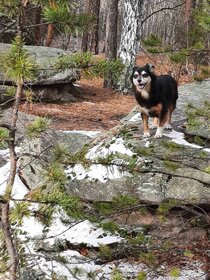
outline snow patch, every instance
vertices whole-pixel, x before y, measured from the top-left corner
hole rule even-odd
[[[12,197],[15,199],[23,199],[24,197],[28,192],[28,190],[21,180],[17,174],[15,177],[15,179],[14,184],[12,192]],[[0,195],[2,195],[5,193],[6,185],[8,179],[10,167],[10,163],[8,162],[7,164],[0,168]]]
[[[62,131],[63,133],[70,134],[80,134],[88,136],[93,138],[97,136],[102,132],[98,131],[93,131],[77,130],[73,130],[69,131]]]
[[[196,144],[187,142],[184,138],[184,133],[175,131],[176,130],[172,130],[172,131],[165,133],[163,135],[168,137],[171,138],[172,141],[178,144],[182,145],[187,146],[198,149],[202,149],[203,151],[210,152],[210,149],[208,148],[203,148],[203,147]]]
[[[108,146],[110,147],[101,146],[103,145],[101,144],[95,146],[87,153],[86,158],[92,160],[93,160],[99,157],[104,158],[105,158],[109,155],[118,153],[123,154],[127,154],[125,155],[131,156],[134,154],[131,150],[126,148],[124,144],[124,140],[121,138],[115,138],[115,137],[109,142],[112,143]]]
[[[107,183],[108,179],[114,180],[112,179],[118,179],[125,176],[132,176],[129,172],[121,170],[120,166],[115,165],[111,165],[107,166],[100,164],[94,164],[89,167],[86,170],[82,164],[77,164],[73,167],[69,167],[66,171],[65,169],[66,174],[70,176],[72,180],[81,180],[86,179],[91,181],[95,181],[98,180],[103,183]]]

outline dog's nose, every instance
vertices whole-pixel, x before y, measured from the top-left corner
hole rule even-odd
[[[141,83],[141,79],[138,79],[138,83]]]

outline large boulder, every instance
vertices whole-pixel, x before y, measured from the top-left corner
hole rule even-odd
[[[87,146],[83,147],[81,145],[77,152],[73,149],[69,150],[71,155],[65,171],[69,179],[66,187],[69,194],[75,194],[84,199],[96,201],[110,201],[115,197],[121,195],[137,196],[140,200],[149,204],[159,204],[166,200],[177,200],[181,203],[190,204],[210,204],[210,149],[194,143],[190,143],[186,141],[184,132],[180,130],[187,122],[186,107],[189,101],[196,103],[196,106],[201,106],[210,96],[208,89],[210,83],[205,81],[202,85],[202,93],[195,94],[199,88],[199,85],[179,87],[180,97],[177,106],[177,110],[174,116],[174,130],[164,133],[163,139],[155,139],[152,137],[146,140],[142,136],[142,125],[138,108],[135,108],[127,117],[123,119],[121,124],[108,132],[99,136]],[[49,143],[46,137],[38,140],[39,144],[36,142],[25,143],[29,148],[28,152],[35,150],[39,147],[43,149]],[[39,183],[34,184],[30,176],[24,178],[32,188]],[[31,170],[37,169],[40,161],[30,163]],[[201,135],[205,136],[205,132]],[[36,181],[38,176],[37,172]]]
[[[72,54],[68,51],[64,51],[60,49],[46,47],[36,46],[25,46],[31,56],[36,62],[39,66],[39,73],[38,77],[34,80],[27,82],[27,88],[31,88],[33,93],[34,100],[38,101],[42,100],[53,101],[72,101],[72,97],[71,93],[76,90],[72,84],[80,77],[78,69],[74,68],[69,69],[65,70],[57,69],[53,66],[57,59],[60,57]],[[11,97],[6,94],[9,85],[10,86],[13,84],[11,80],[5,78],[0,68],[0,103],[4,103],[6,101],[11,99]],[[10,44],[0,44],[0,54],[1,54],[9,50],[11,46]]]

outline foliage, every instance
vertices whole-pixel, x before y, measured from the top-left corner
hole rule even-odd
[[[146,39],[142,41],[144,45],[150,53],[155,54],[165,54],[174,65],[177,69],[177,76],[181,75],[180,74],[180,70],[185,63],[187,69],[189,64],[194,67],[193,73],[194,72],[193,76],[196,81],[201,81],[209,77],[210,77],[210,70],[209,66],[202,65],[202,62],[206,63],[206,57],[209,56],[208,43],[209,34],[210,28],[210,4],[209,0],[205,1],[201,1],[197,3],[195,8],[191,10],[191,15],[186,26],[186,29],[182,28],[183,36],[182,42],[178,47],[178,44],[167,45],[162,39],[158,37],[154,34],[152,34]],[[176,77],[177,79],[180,77]]]
[[[9,138],[9,134],[8,130],[4,128],[0,128],[0,148],[5,148],[7,146],[7,142]]]
[[[0,12],[5,14],[6,15],[10,18],[13,18],[17,16],[17,14],[22,15],[23,13],[23,7],[21,3],[21,1],[17,0],[1,0],[0,3]]]
[[[89,52],[84,52],[82,53],[78,53],[71,55],[66,55],[59,58],[54,67],[60,69],[74,68],[79,68],[83,70],[83,74],[87,77],[101,77],[106,78],[111,76],[113,78],[117,79],[118,75],[123,72],[124,66],[122,63],[119,59],[114,60],[110,60],[102,59],[98,61],[94,58],[93,54]]]
[[[143,41],[143,42],[145,46],[154,47],[160,47],[162,46],[162,42],[161,38],[157,37],[155,34],[151,34],[150,37],[144,40]]]
[[[170,276],[176,278],[178,278],[180,275],[180,269],[175,267],[171,269],[173,270],[170,271]]]
[[[108,221],[100,223],[100,225],[103,229],[108,231],[112,233],[114,233],[118,231],[119,230],[119,226],[115,223],[111,221]]]
[[[99,256],[102,258],[104,258],[108,260],[111,260],[112,255],[112,251],[110,247],[107,245],[100,245],[99,250]]]
[[[72,33],[81,32],[88,28],[95,18],[91,15],[72,12],[66,9],[66,7],[60,5],[56,7],[44,7],[43,12],[43,16],[46,22],[50,23],[54,23],[60,31],[65,33],[66,34]]]
[[[177,206],[177,201],[173,199],[166,201],[160,204],[158,208],[157,212],[161,219],[164,219],[167,214],[168,214],[170,210],[176,206]]]
[[[55,162],[62,163],[62,164],[66,162],[67,162],[67,161],[69,157],[69,152],[66,146],[60,145],[56,145],[55,147],[54,145],[53,152],[53,161]]]
[[[116,269],[112,272],[112,275],[111,280],[124,280],[125,278],[123,276],[122,272],[120,270]]]
[[[65,186],[65,185],[67,181],[67,177],[62,166],[59,162],[53,162],[46,170],[45,172],[46,182],[47,183],[50,185],[55,186]]]
[[[101,214],[110,214],[116,212],[121,211],[132,206],[132,208],[135,204],[138,205],[139,201],[136,197],[132,197],[125,195],[119,195],[121,196],[114,197],[112,201],[110,202],[102,202],[96,201],[93,203],[93,207]]]
[[[50,121],[45,118],[40,117],[36,117],[35,120],[30,123],[26,126],[26,134],[29,138],[38,137],[39,137],[42,132],[46,131],[46,130],[49,126]]]
[[[0,60],[0,67],[1,67],[6,78],[10,78],[11,79],[15,82],[25,82],[23,81],[34,79],[37,73],[37,66],[35,62],[31,58],[28,52],[24,47],[24,43],[21,39],[20,37],[16,37],[12,44],[11,49],[7,52],[1,55]]]
[[[139,272],[136,280],[146,280],[147,278],[147,276],[145,272]]]
[[[129,242],[131,244],[135,246],[135,245],[146,244],[148,245],[149,241],[149,237],[144,234],[145,233],[139,232],[141,233],[137,233],[135,237],[131,236],[133,237],[128,236],[127,239]]]
[[[156,264],[157,260],[153,252],[151,251],[147,251],[149,252],[144,252],[140,253],[140,261],[141,261],[148,265],[149,266],[154,266]]]
[[[30,217],[32,213],[30,208],[31,204],[30,202],[17,202],[13,205],[15,206],[11,209],[10,218],[12,224],[22,225],[23,221],[23,217]]]

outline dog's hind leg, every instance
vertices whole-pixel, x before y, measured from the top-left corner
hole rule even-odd
[[[157,117],[154,117],[153,120],[152,124],[149,125],[149,129],[153,129],[152,130],[157,128],[159,123],[159,121]]]
[[[172,114],[174,110],[175,109],[173,105],[170,105],[169,107],[168,114],[167,123],[166,121],[165,127],[166,129],[171,130],[172,129],[171,120]]]

